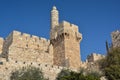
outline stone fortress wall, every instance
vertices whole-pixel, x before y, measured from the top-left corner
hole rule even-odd
[[[19,32],[17,31],[13,31],[5,40],[4,42],[2,55],[9,60],[21,61],[30,62],[28,61],[37,62],[51,64],[52,64],[53,60],[52,62],[53,57],[51,52],[52,48],[52,46],[50,46],[50,41],[45,39],[46,38],[40,38],[36,36],[32,35],[32,36],[28,34]]]
[[[90,53],[92,54],[88,55],[86,61],[82,62],[80,67],[82,68],[96,70],[94,69],[99,70],[99,68],[98,61],[105,58],[105,55],[100,54],[96,53]]]
[[[55,80],[55,79],[57,75],[61,70],[65,68],[68,69],[68,68],[75,71],[78,69],[73,68],[58,66],[53,64],[53,47],[54,46],[50,45],[50,41],[43,38],[40,38],[36,36],[32,36],[28,34],[19,32],[20,31],[13,31],[13,32],[9,34],[9,36],[4,40],[2,37],[0,42],[1,46],[1,50],[2,54],[1,55],[3,58],[0,58],[0,72],[3,72],[1,73],[0,74],[0,79],[5,80],[9,80],[9,75],[10,77],[11,72],[22,67],[31,65],[32,66],[38,67],[38,68],[42,69],[43,72],[46,78],[49,78],[49,80]],[[103,56],[99,54],[93,53],[87,58],[86,62],[81,62],[79,66],[83,68],[90,69],[92,68],[96,68],[97,71],[97,69],[96,65],[91,64],[90,62],[94,62],[98,60],[103,58],[105,56]],[[71,25],[67,22],[64,22],[63,22],[65,26],[67,24]],[[6,57],[7,54],[8,59],[8,61],[6,61],[7,59],[5,59]]]
[[[97,53],[92,53],[92,54],[87,56],[87,61],[90,62],[95,62],[101,59],[105,58],[105,56]]]
[[[53,47],[54,46],[50,45],[50,41],[45,39],[46,38],[40,38],[36,36],[32,36],[28,34],[19,32],[20,31],[13,31],[13,32],[9,34],[9,36],[4,40],[5,39],[1,38],[1,50],[0,67],[0,72],[3,72],[1,73],[0,74],[0,79],[3,80],[10,80],[10,78],[11,72],[22,67],[29,66],[29,65],[37,67],[41,69],[42,69],[43,72],[45,77],[48,78],[50,79],[48,80],[55,80],[56,77],[60,71],[64,68],[68,69],[68,66],[67,68],[65,67],[58,66],[53,64]],[[72,70],[76,71],[76,69],[70,68]]]
[[[3,72],[1,73],[0,74],[0,80],[10,80],[10,76],[12,71],[18,70],[22,68],[23,67],[29,66],[33,66],[41,69],[43,73],[46,78],[49,78],[49,80],[55,80],[55,79],[58,74],[63,68],[63,67],[53,65],[41,63],[43,64],[40,63],[34,62],[26,62],[26,63],[19,61],[12,61],[12,60],[9,62],[4,62],[3,65],[0,65],[0,72]]]

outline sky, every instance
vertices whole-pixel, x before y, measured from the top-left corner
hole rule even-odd
[[[21,32],[28,33],[32,35],[36,35],[40,37],[43,37],[49,39],[50,25],[50,12],[53,6],[56,6],[59,11],[60,21],[61,22],[64,20],[70,22],[70,23],[78,25],[80,33],[82,33],[83,39],[81,42],[80,46],[81,52],[81,56],[83,61],[86,59],[87,55],[88,55],[94,52],[95,53],[103,54],[104,55],[106,54],[106,50],[105,45],[106,39],[110,44],[111,42],[111,32],[115,31],[116,30],[120,30],[120,0],[0,0],[0,37],[6,38],[13,30],[16,30]]]

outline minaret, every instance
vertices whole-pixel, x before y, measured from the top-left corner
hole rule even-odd
[[[59,24],[59,13],[56,7],[54,5],[53,8],[51,12],[51,29],[52,29]]]
[[[51,11],[51,25],[50,36],[50,40],[55,38],[57,35],[56,28],[59,24],[59,14],[57,9],[54,5]]]

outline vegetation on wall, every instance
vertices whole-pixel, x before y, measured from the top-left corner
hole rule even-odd
[[[10,80],[48,80],[44,78],[42,71],[38,68],[30,66],[27,67],[22,67],[21,69],[17,70],[16,70],[11,73]]]
[[[58,74],[57,79],[58,80],[100,80],[100,76],[98,75],[95,74],[97,73],[90,73],[86,74],[82,73],[84,72],[84,70],[78,71],[80,72],[76,72],[69,70],[63,70]]]
[[[103,59],[99,61],[99,66],[101,66],[101,69],[103,73],[102,76],[107,76],[105,77],[109,80],[119,80],[120,78],[120,47],[116,47],[118,48],[110,48],[110,49],[107,54],[107,56]],[[68,70],[62,70],[61,73],[58,74],[57,80],[100,80],[101,75],[100,77],[99,73],[97,76],[97,73],[94,73],[90,72],[92,73],[86,72],[88,73],[84,74],[85,71],[76,72]]]

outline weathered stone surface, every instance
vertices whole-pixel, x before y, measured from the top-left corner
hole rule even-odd
[[[101,59],[105,58],[105,56],[100,54],[93,53],[90,55],[88,55],[87,60],[89,62],[95,62]]]
[[[60,25],[55,27],[50,31],[54,31],[50,33],[54,34],[53,35],[54,39],[51,39],[51,44],[52,42],[54,49],[53,47],[54,53],[53,51],[54,56],[53,54],[54,58],[54,61],[53,61],[55,65],[65,66],[68,67],[75,68],[79,68],[80,66],[81,59],[80,58],[80,46],[79,44],[82,39],[82,34],[78,32],[78,27],[76,25],[72,24],[68,23],[70,22],[63,21],[63,22],[59,24]]]

